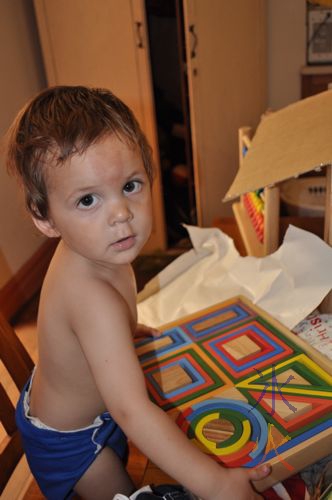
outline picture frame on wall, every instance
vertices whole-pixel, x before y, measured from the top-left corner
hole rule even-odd
[[[307,2],[307,64],[332,64],[332,6],[331,8],[321,5]]]

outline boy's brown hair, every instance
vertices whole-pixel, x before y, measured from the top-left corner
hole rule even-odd
[[[48,218],[48,199],[45,179],[46,175],[46,168],[50,165],[63,165],[73,154],[81,154],[87,150],[89,146],[97,142],[108,134],[115,134],[131,147],[138,147],[150,182],[152,184],[153,170],[151,149],[138,123],[130,109],[109,90],[79,86],[54,86],[43,91],[25,105],[17,116],[8,132],[7,153],[7,166],[10,172],[15,173],[21,179],[24,189],[27,208],[35,218],[43,220]]]

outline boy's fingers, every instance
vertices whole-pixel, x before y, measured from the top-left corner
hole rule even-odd
[[[156,328],[151,327],[141,324],[137,324],[135,335],[135,337],[148,337],[146,336],[158,337],[160,336],[162,332]]]
[[[159,337],[162,333],[161,331],[155,328],[151,328],[152,336],[157,337]]]
[[[264,478],[271,473],[271,468],[269,464],[265,464],[256,468],[252,469],[249,470],[249,474],[250,480],[259,480]]]

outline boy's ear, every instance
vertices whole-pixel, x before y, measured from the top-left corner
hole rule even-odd
[[[35,225],[41,233],[42,233],[48,237],[52,238],[55,237],[59,237],[60,235],[59,231],[55,228],[53,221],[46,219],[39,219],[35,217],[31,217]]]

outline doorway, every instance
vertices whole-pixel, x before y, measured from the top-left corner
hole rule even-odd
[[[187,233],[182,224],[197,225],[193,168],[189,105],[188,84],[186,66],[186,54],[184,36],[184,29],[182,0],[145,0],[145,5],[150,51],[150,58],[156,117],[164,204],[165,210],[167,237],[167,247],[175,247],[181,245],[181,241],[187,237]]]

